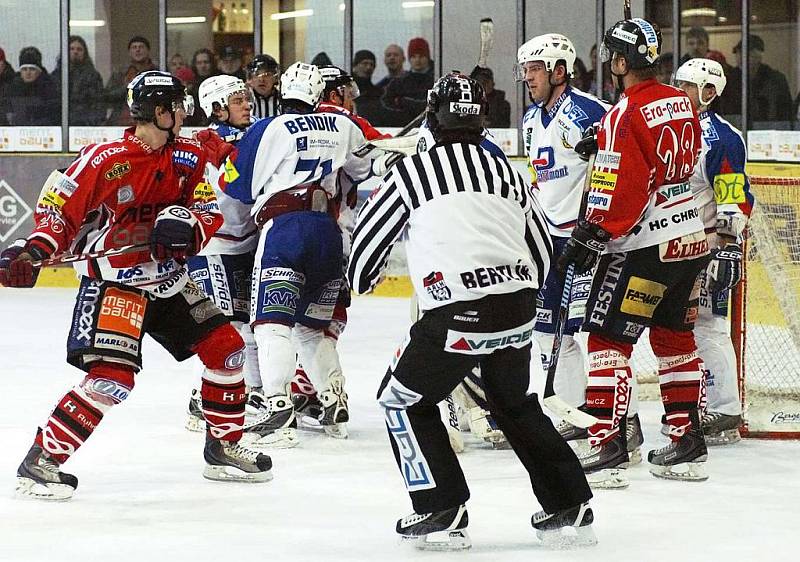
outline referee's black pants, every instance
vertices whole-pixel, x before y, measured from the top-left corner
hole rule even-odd
[[[407,344],[399,351],[380,386],[378,400],[383,410],[392,448],[416,513],[427,513],[451,508],[468,501],[469,490],[457,458],[450,446],[445,426],[441,420],[437,404],[451,392],[475,366],[480,365],[491,413],[530,475],[533,491],[542,507],[548,513],[574,506],[588,500],[592,495],[576,455],[558,433],[549,418],[543,413],[536,394],[527,395],[530,373],[530,343],[535,317],[536,292],[531,289],[514,293],[487,296],[479,300],[451,304],[428,312],[412,326]]]

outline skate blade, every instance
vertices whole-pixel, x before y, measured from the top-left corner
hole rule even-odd
[[[269,482],[273,478],[271,470],[253,473],[246,472],[235,467],[223,465],[213,465],[207,464],[203,472],[203,476],[207,479],[215,481],[255,483]]]
[[[629,485],[625,469],[617,468],[611,469],[605,469],[592,473],[586,474],[587,481],[592,489],[626,489]]]
[[[628,453],[629,457],[628,466],[632,466],[640,464],[642,461],[641,447],[637,447]]]
[[[70,486],[65,484],[51,483],[44,484],[38,483],[29,478],[17,476],[16,495],[21,498],[28,499],[34,499],[50,501],[67,501],[73,496],[75,489]]]
[[[206,425],[205,420],[192,415],[189,415],[186,420],[185,424],[185,428],[189,431],[194,432],[206,432]]]
[[[452,551],[465,550],[472,547],[471,540],[465,529],[459,530],[441,531],[419,536],[411,536],[401,535],[401,544],[408,545],[420,550],[437,551]]]
[[[322,426],[326,434],[331,437],[338,439],[348,439],[348,433],[347,428],[345,423],[337,423],[335,424]]]
[[[738,442],[742,439],[738,429],[733,429],[731,430],[725,430],[719,433],[709,435],[705,435],[705,442],[707,446],[715,446],[730,445]]]
[[[553,549],[565,549],[587,547],[596,545],[598,541],[594,532],[590,525],[579,527],[565,527],[553,530],[536,530],[537,536],[544,546]]]
[[[264,436],[254,432],[244,432],[241,439],[242,444],[258,449],[270,448],[275,449],[286,449],[296,447],[300,442],[295,428],[282,428]]]
[[[659,478],[671,480],[690,481],[704,481],[708,479],[708,475],[705,469],[705,459],[708,457],[704,455],[696,462],[681,463],[669,466],[655,465],[651,465],[650,469],[650,473]]]

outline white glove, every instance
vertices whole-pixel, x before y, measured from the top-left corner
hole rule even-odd
[[[404,154],[400,152],[385,152],[373,160],[371,166],[372,173],[377,176],[382,176],[386,174],[390,167],[404,157]]]

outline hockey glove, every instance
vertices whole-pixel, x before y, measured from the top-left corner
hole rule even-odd
[[[591,155],[598,153],[597,134],[599,130],[599,124],[594,124],[586,129],[581,140],[575,145],[574,149],[581,159],[585,161],[588,161]]]
[[[721,249],[716,249],[712,251],[711,261],[708,268],[709,289],[713,292],[718,292],[732,288],[738,284],[742,278],[742,264],[743,254],[741,246],[735,243],[728,243]]]
[[[150,239],[150,249],[152,258],[159,263],[173,259],[183,262],[189,257],[195,255],[201,246],[200,231],[196,217],[187,209],[173,204],[161,211],[157,216]]]
[[[217,168],[221,167],[227,158],[234,149],[234,145],[224,141],[214,130],[204,129],[194,134],[194,138],[201,143],[203,149],[207,159],[211,163]]]
[[[400,152],[386,152],[373,160],[371,166],[373,175],[381,177],[396,163],[406,155]]]
[[[573,230],[570,238],[567,242],[563,252],[557,261],[557,270],[563,274],[571,263],[575,265],[575,273],[582,273],[592,269],[603,251],[611,237],[609,233],[596,224],[581,220]]]
[[[30,288],[35,285],[40,269],[32,265],[32,261],[38,261],[48,257],[44,251],[36,246],[28,245],[26,239],[19,239],[0,254],[0,285],[8,287],[25,288]]]

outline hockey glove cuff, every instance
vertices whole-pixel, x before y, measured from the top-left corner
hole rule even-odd
[[[174,205],[166,208],[159,213],[156,219],[150,239],[150,249],[152,258],[159,263],[173,259],[183,262],[187,258],[196,254],[201,246],[201,234],[197,219],[189,210],[180,206]]]
[[[34,286],[37,280],[40,268],[32,266],[32,262],[48,258],[48,254],[38,247],[30,244],[26,239],[19,239],[0,254],[0,285],[8,287],[25,288],[30,288]]]
[[[575,265],[575,273],[581,273],[591,270],[597,261],[601,253],[605,250],[606,244],[612,236],[599,225],[582,220],[578,222],[566,244],[563,252],[557,261],[557,270],[563,274],[571,263]]]
[[[216,131],[205,129],[194,134],[195,139],[201,143],[205,154],[208,161],[218,168],[222,166],[227,158],[234,149],[234,145],[224,141]]]
[[[711,261],[708,268],[709,289],[713,292],[718,292],[732,288],[738,284],[742,278],[742,267],[743,253],[740,245],[733,243],[728,243],[721,249],[717,249],[712,251]]]
[[[405,156],[402,152],[386,152],[373,160],[371,165],[372,173],[376,176],[383,177],[392,166]]]
[[[598,153],[597,134],[599,130],[599,124],[594,124],[586,129],[581,140],[575,145],[574,149],[581,159],[585,161],[588,161],[591,155]]]

